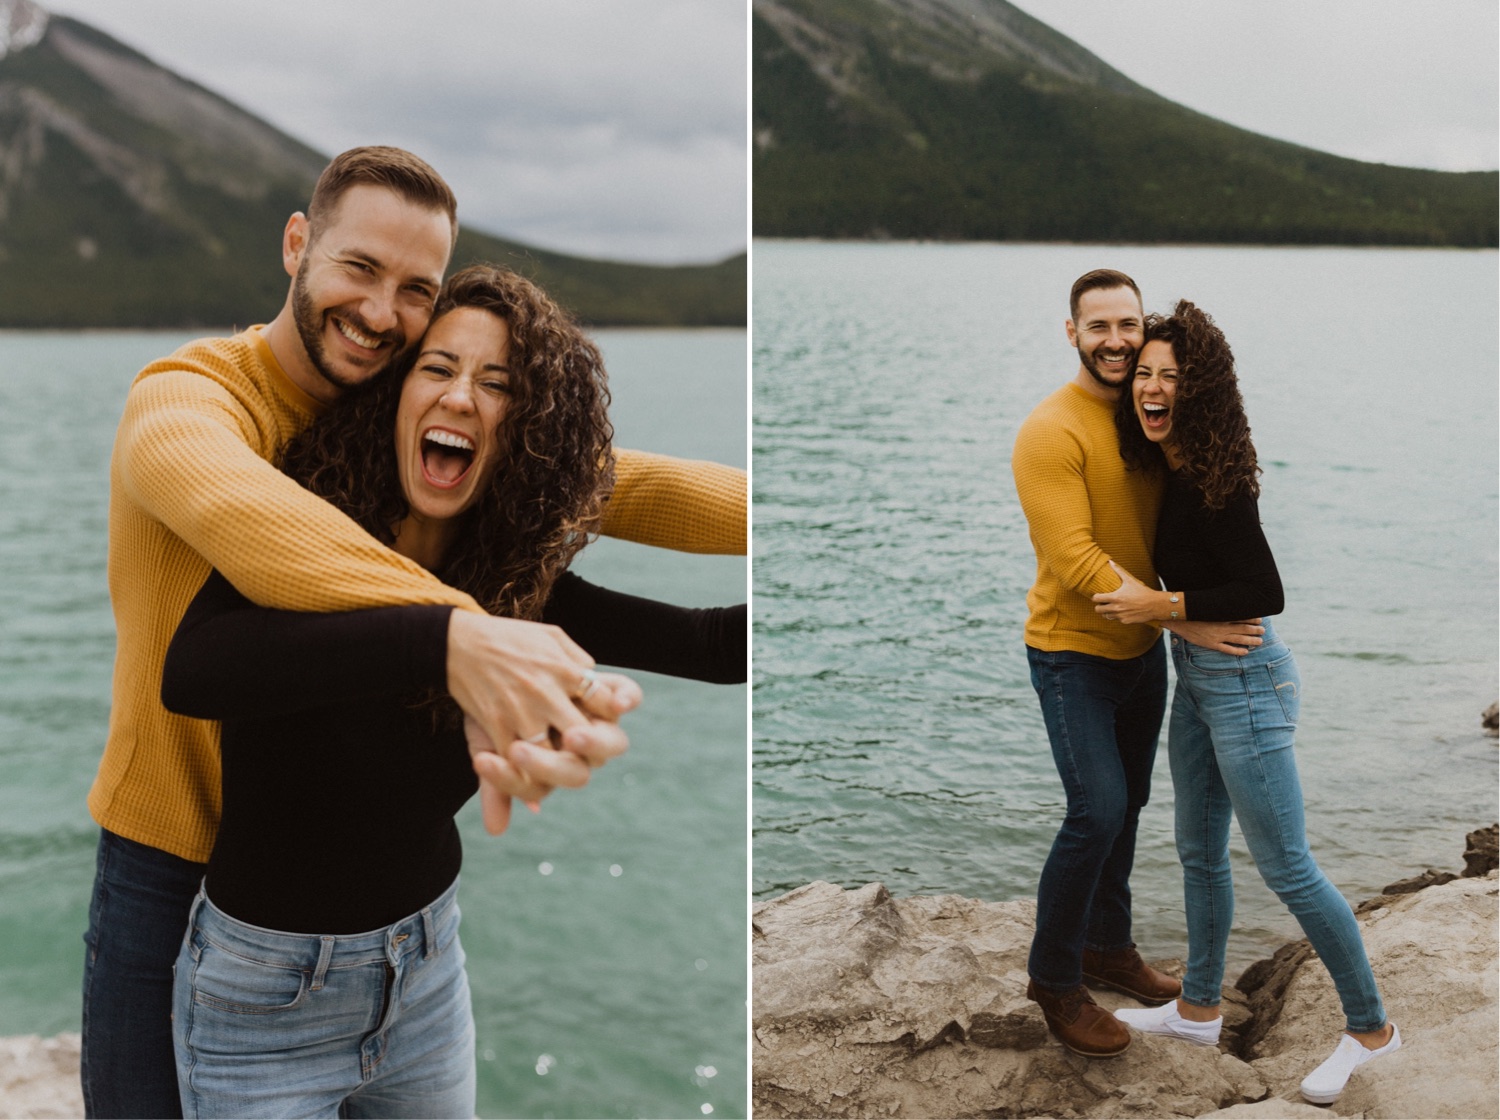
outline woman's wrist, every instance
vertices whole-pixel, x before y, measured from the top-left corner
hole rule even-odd
[[[1178,592],[1162,591],[1163,601],[1163,613],[1160,617],[1160,621],[1178,621],[1184,619],[1186,614],[1183,602],[1183,594]]]

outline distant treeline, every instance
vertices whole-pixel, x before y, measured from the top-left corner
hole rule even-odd
[[[77,179],[69,190],[36,190],[16,200],[22,212],[8,222],[0,267],[0,328],[164,328],[239,325],[268,320],[282,305],[289,281],[279,259],[280,229],[287,215],[306,206],[306,200],[290,194],[238,208],[224,206],[224,196],[202,190],[199,211],[221,209],[209,252],[198,232],[175,229],[136,208],[116,203],[114,183],[95,181],[98,198],[80,207]],[[453,268],[481,260],[511,266],[539,283],[589,326],[745,326],[747,319],[747,255],[708,265],[656,266],[591,260],[538,250],[464,230],[453,255]],[[56,141],[46,171],[67,171]],[[60,225],[80,231],[58,252]],[[56,205],[58,213],[39,215],[34,210]],[[175,189],[187,193],[193,187],[182,182]]]
[[[1452,246],[1496,247],[1500,173],[1446,173],[1362,163],[1245,132],[1152,95],[1121,94],[1084,86],[1033,82],[1020,70],[997,69],[976,81],[942,80],[925,68],[895,61],[873,38],[864,45],[868,66],[862,97],[838,97],[759,16],[754,20],[754,231],[759,236],[878,237],[958,239]]]

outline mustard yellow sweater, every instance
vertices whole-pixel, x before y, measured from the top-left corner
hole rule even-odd
[[[195,341],[141,371],[130,390],[111,460],[108,579],[118,633],[108,740],[87,804],[99,825],[131,839],[200,863],[210,855],[220,811],[219,725],[170,714],[159,701],[164,653],[186,608],[213,566],[260,605],[304,611],[342,611],[387,604],[442,603],[478,610],[476,603],[370,537],[353,521],[285,476],[272,464],[281,449],[321,408],[283,373],[257,327],[231,338]],[[746,540],[746,485],[743,471],[712,464],[619,450],[616,488],[606,507],[603,533],[643,543],[699,552],[744,553]]]
[[[1147,624],[1125,625],[1104,619],[1093,610],[1092,594],[1117,589],[1121,581],[1107,566],[1111,559],[1149,586],[1158,586],[1151,553],[1161,495],[1161,480],[1127,469],[1119,454],[1112,405],[1069,383],[1043,400],[1020,426],[1012,458],[1015,482],[1037,558],[1037,576],[1027,598],[1026,645],[1048,652],[1065,650],[1120,660],[1142,655],[1161,635],[1158,627]]]

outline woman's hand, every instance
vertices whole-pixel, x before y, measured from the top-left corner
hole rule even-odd
[[[1109,566],[1122,580],[1121,586],[1113,592],[1092,595],[1096,612],[1106,619],[1126,624],[1156,622],[1170,617],[1166,593],[1146,586],[1111,560]]]
[[[491,836],[503,833],[510,823],[512,798],[520,798],[534,813],[540,811],[540,802],[557,786],[577,788],[587,784],[590,767],[595,764],[568,751],[556,750],[550,742],[540,744],[518,740],[510,744],[505,752],[498,751],[489,737],[472,717],[464,715],[464,731],[473,769],[480,782],[480,803],[485,829]]]

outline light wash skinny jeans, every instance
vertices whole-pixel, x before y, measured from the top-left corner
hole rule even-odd
[[[1385,1024],[1385,1014],[1352,909],[1315,863],[1305,837],[1303,800],[1292,748],[1302,689],[1295,659],[1266,621],[1263,645],[1242,657],[1210,651],[1173,635],[1171,647],[1177,680],[1170,717],[1168,747],[1175,797],[1176,842],[1183,869],[1189,948],[1182,998],[1200,1007],[1219,1004],[1234,904],[1228,844],[1231,811],[1237,819],[1259,873],[1297,920],[1334,980],[1350,1031],[1376,1031]]]
[[[184,1117],[472,1117],[475,1113],[474,1027],[458,927],[457,882],[425,909],[384,929],[347,936],[318,936],[271,931],[243,923],[218,910],[200,890],[175,968],[173,1030]]]

